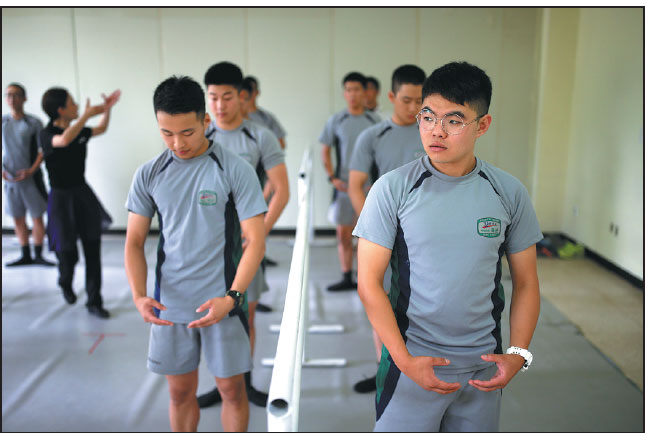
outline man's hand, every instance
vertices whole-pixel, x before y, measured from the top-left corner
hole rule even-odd
[[[337,191],[347,192],[348,188],[347,183],[342,180],[338,178],[333,178],[331,182]]]
[[[497,367],[497,371],[491,379],[486,381],[472,379],[468,383],[479,390],[487,392],[504,388],[524,365],[524,358],[515,354],[488,354],[481,357],[484,361],[496,362]]]
[[[188,326],[188,328],[197,328],[209,326],[219,322],[234,308],[235,302],[233,298],[229,296],[222,297],[213,298],[207,301],[198,308],[195,312],[202,312],[208,309],[210,311],[204,317],[192,322]]]
[[[33,174],[33,173],[29,168],[27,169],[21,169],[17,171],[13,181],[21,181],[30,178]]]
[[[400,367],[401,371],[420,386],[427,390],[436,392],[440,394],[449,394],[454,392],[461,388],[461,383],[449,383],[442,381],[435,376],[434,371],[434,367],[439,366],[446,366],[451,362],[443,358],[420,356],[414,357],[410,356],[406,364]]]
[[[143,318],[145,322],[162,325],[173,325],[173,323],[169,321],[158,318],[153,312],[153,308],[156,308],[160,310],[165,311],[167,308],[163,305],[154,299],[146,296],[138,297],[134,302],[139,312]]]

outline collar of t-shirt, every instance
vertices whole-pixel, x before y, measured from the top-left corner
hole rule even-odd
[[[473,170],[469,173],[459,177],[450,176],[443,173],[438,170],[434,167],[430,161],[427,155],[421,158],[422,165],[434,176],[440,180],[445,182],[458,184],[462,184],[473,181],[474,177],[479,173],[482,167],[482,161],[476,157],[475,160],[475,166]]]

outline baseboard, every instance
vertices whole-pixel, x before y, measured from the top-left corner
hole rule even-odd
[[[636,287],[642,290],[644,289],[644,281],[641,279],[633,275],[619,266],[607,259],[598,253],[585,246],[584,247],[584,251],[585,257],[594,261],[604,267],[604,268],[613,272],[629,282]],[[554,233],[573,243],[578,243],[575,239],[562,232],[558,233]]]

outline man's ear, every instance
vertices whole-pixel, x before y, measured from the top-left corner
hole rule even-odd
[[[485,134],[489,128],[490,125],[492,121],[492,119],[491,115],[487,114],[477,121],[478,123],[478,129],[476,133],[476,137],[479,137]]]
[[[395,102],[396,97],[392,90],[388,92],[388,97],[391,103],[394,104]]]

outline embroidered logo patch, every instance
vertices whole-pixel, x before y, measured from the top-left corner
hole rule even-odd
[[[217,203],[217,196],[216,192],[208,190],[201,190],[199,193],[199,204],[207,206],[214,205]]]
[[[477,221],[477,231],[478,235],[485,237],[492,238],[498,237],[501,233],[501,222],[499,219],[491,218],[482,218]]]

